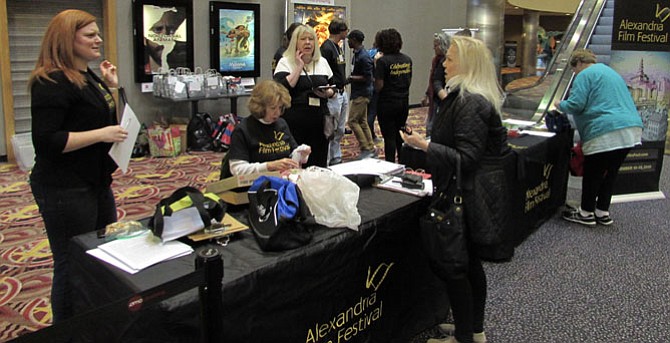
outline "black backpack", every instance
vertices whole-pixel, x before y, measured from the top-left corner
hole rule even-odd
[[[189,121],[187,127],[187,142],[189,151],[210,151],[214,150],[214,144],[212,136],[214,123],[211,117],[208,113],[196,113]]]

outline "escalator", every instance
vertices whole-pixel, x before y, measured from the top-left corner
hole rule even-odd
[[[614,5],[614,0],[582,0],[552,59],[542,75],[535,84],[524,88],[520,88],[507,92],[503,108],[503,113],[506,118],[518,119],[538,122],[543,119],[547,111],[553,108],[553,102],[557,99],[561,99],[566,95],[574,75],[569,65],[569,57],[574,50],[580,48],[588,48],[593,50],[599,62],[608,64],[611,52],[611,39]]]

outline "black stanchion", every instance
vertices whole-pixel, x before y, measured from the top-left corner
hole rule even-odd
[[[199,294],[202,325],[204,331],[201,337],[201,342],[206,343],[223,342],[223,328],[221,320],[223,308],[222,297],[223,261],[220,252],[214,248],[205,248],[197,251],[195,264],[197,269],[204,268],[205,276],[205,285],[199,286]]]

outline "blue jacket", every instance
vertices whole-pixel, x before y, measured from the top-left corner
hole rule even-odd
[[[601,63],[597,63],[582,70],[575,78],[571,89],[569,98],[560,102],[558,110],[572,115],[583,143],[607,133],[626,128],[635,127],[643,127],[643,123],[624,80],[616,71]]]

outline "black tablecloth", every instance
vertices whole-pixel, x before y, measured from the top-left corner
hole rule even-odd
[[[411,336],[443,320],[448,312],[448,305],[443,284],[429,270],[417,236],[417,218],[426,208],[427,200],[373,188],[361,190],[358,206],[362,219],[360,230],[317,228],[312,243],[304,247],[280,253],[261,252],[250,232],[240,233],[227,247],[218,247],[224,259],[223,298],[223,324],[225,342],[362,342],[368,339],[375,342],[406,342]],[[101,306],[107,302],[143,291],[192,272],[194,268],[193,254],[153,266],[135,275],[128,274],[87,255],[85,251],[102,243],[93,233],[74,237],[72,250],[74,255],[73,278],[77,295],[76,308],[81,311]],[[197,290],[191,290],[161,303],[159,307],[136,313],[120,313],[118,317],[127,317],[112,326],[100,322],[88,337],[124,341],[197,341],[200,329]]]
[[[509,139],[509,143],[514,152],[502,164],[507,176],[508,202],[508,225],[503,229],[504,243],[493,247],[486,247],[480,250],[483,258],[492,261],[505,261],[513,257],[514,248],[556,212],[565,202],[567,192],[568,172],[568,165],[573,134],[571,130],[549,137],[542,137],[525,134],[519,137]],[[403,163],[407,166],[416,169],[426,169],[425,152],[409,147],[403,147],[401,154]]]

